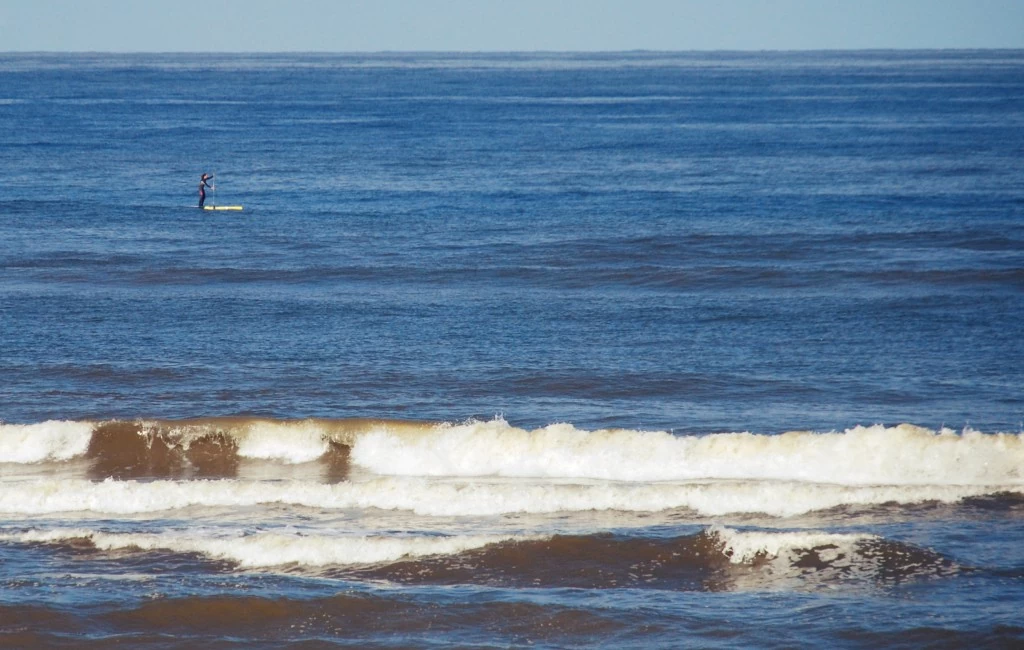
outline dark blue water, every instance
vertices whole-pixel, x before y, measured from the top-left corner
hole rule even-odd
[[[277,646],[302,640],[357,645],[679,645],[1007,646],[1024,642],[1016,600],[1022,587],[1024,526],[1024,51],[728,54],[0,55],[0,475],[0,644],[204,643]],[[338,532],[381,539],[494,537],[499,541],[355,559],[354,550],[328,552]],[[327,561],[257,562],[280,534],[315,537]],[[202,172],[216,174],[206,204],[245,205],[241,213],[196,210]],[[242,489],[277,491],[283,480],[300,486],[267,504]],[[252,539],[253,549],[226,551],[209,545],[224,537]],[[707,449],[672,446],[654,432],[715,444]],[[41,493],[65,500],[93,492],[89,502],[24,503]],[[690,492],[693,480],[713,481],[711,501]],[[188,629],[174,626],[202,611],[219,613]],[[746,534],[762,552],[739,562]],[[123,597],[103,596],[105,580],[121,585]]]

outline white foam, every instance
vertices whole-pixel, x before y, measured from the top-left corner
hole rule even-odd
[[[724,433],[701,436],[678,436],[658,431],[614,430],[585,431],[568,424],[555,424],[535,430],[519,429],[499,420],[453,425],[403,427],[384,423],[345,435],[354,463],[374,473],[389,476],[472,477],[482,476],[557,479],[590,479],[638,482],[707,480],[794,481],[848,485],[1024,485],[1024,434],[933,431],[910,425],[858,427],[833,433],[791,432],[778,435]],[[239,457],[293,464],[312,462],[327,453],[337,434],[324,420],[284,421],[256,420],[229,425],[204,423],[184,424],[166,431],[172,441],[183,448],[211,433],[225,433],[235,440]],[[87,452],[94,423],[51,421],[28,425],[0,425],[0,463],[35,463],[50,460],[66,460]],[[158,423],[141,422],[143,435],[161,427]]]
[[[242,430],[236,434],[238,442],[238,455],[247,458],[271,460],[295,464],[314,461],[326,453],[329,448],[328,438],[323,428],[313,421],[282,422],[258,421],[249,424]]]
[[[37,463],[47,461],[65,461],[87,452],[94,424],[87,422],[55,421],[56,420],[26,425],[0,424],[0,463]]]
[[[954,503],[968,497],[1004,492],[1024,493],[1024,486],[850,486],[788,482],[719,481],[686,483],[589,483],[440,481],[405,477],[382,477],[366,481],[326,484],[297,481],[210,480],[190,481],[114,481],[93,482],[81,479],[51,479],[0,483],[0,514],[32,516],[58,513],[143,514],[193,507],[249,507],[264,504],[284,504],[334,510],[369,508],[410,511],[425,516],[478,516],[520,513],[544,514],[560,512],[603,511],[653,512],[683,508],[708,517],[747,512],[784,517],[846,505],[907,504],[930,502]]]
[[[360,435],[354,442],[351,457],[356,464],[383,475],[544,477],[549,478],[588,478],[623,481],[674,481],[704,479],[789,480],[850,485],[1017,485],[1024,484],[1024,434],[999,434],[936,432],[910,425],[858,427],[839,433],[790,432],[778,435],[728,433],[699,436],[677,436],[664,432],[617,430],[584,431],[563,423],[531,431],[512,427],[501,420],[439,427],[423,432],[395,432],[383,427]]]
[[[212,537],[176,532],[154,534],[140,533],[112,533],[80,528],[62,528],[0,534],[0,540],[27,543],[59,543],[81,539],[87,540],[97,548],[103,550],[137,549],[144,551],[164,550],[179,553],[198,553],[210,558],[234,562],[243,568],[256,568],[295,565],[314,567],[341,565],[373,564],[434,555],[452,555],[491,544],[523,538],[504,536],[420,536],[398,537],[366,536],[353,537],[273,533],[269,532],[229,537]]]
[[[833,556],[852,555],[858,543],[879,538],[873,535],[861,534],[843,534],[808,531],[781,532],[775,531],[739,531],[723,526],[713,526],[706,532],[721,543],[721,552],[734,564],[748,564],[760,559],[778,559],[793,560],[796,553],[822,547],[836,547],[831,551]]]

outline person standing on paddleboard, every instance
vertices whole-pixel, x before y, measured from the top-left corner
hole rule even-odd
[[[209,187],[213,190],[213,186],[208,183],[208,181],[213,179],[213,175],[204,173],[201,178],[201,181],[199,185],[199,208],[203,208],[206,197],[205,188]]]

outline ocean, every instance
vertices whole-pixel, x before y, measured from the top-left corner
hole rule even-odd
[[[1024,637],[1024,50],[749,53],[317,54],[0,54],[0,648],[544,647],[549,648],[1021,648]],[[202,172],[215,174],[206,205],[243,205],[242,212],[199,211],[197,188]]]

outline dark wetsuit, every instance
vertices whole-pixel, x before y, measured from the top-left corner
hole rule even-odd
[[[208,187],[213,187],[208,184],[208,180],[214,178],[211,176],[207,177],[205,175],[201,180],[199,187],[199,206],[197,207],[203,208],[206,197],[205,188]]]

